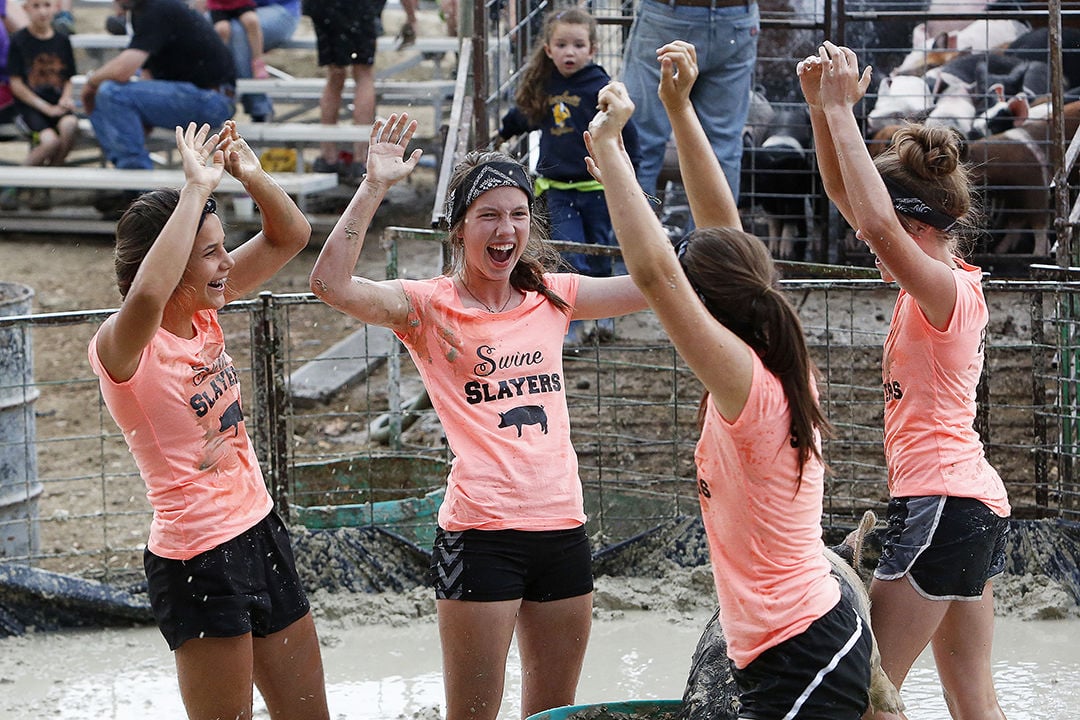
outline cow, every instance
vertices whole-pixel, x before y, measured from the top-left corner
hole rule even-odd
[[[925,24],[917,25],[913,34],[912,50],[897,67],[891,71],[890,75],[921,75],[928,69],[942,65],[965,53],[978,53],[1005,48],[1029,29],[1020,21],[980,19],[960,28],[941,32],[935,36],[926,37]]]
[[[1044,257],[1050,255],[1049,228],[1052,171],[1050,160],[1051,123],[1048,117],[1030,119],[1019,126],[969,143],[966,158],[971,168],[971,175],[974,185],[986,188],[988,203],[1001,218],[997,225],[1006,231],[991,247],[997,253],[1016,252],[1028,230],[1033,234],[1033,254]],[[1063,110],[1066,143],[1073,137],[1080,122],[1080,100],[1065,105]]]
[[[768,234],[765,240],[773,257],[786,260],[805,259],[806,246],[796,246],[796,240],[808,237],[807,204],[815,194],[812,160],[812,132],[808,110],[803,103],[791,107],[778,109],[758,145],[744,143],[742,162],[740,203],[744,208],[752,205],[762,209],[767,222]]]

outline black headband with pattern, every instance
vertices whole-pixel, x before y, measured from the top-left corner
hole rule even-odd
[[[489,190],[500,187],[517,187],[527,194],[530,211],[534,200],[532,183],[525,169],[519,163],[507,161],[495,161],[482,164],[474,168],[465,176],[460,184],[447,198],[447,214],[449,227],[454,227],[464,216],[468,208],[480,195]]]
[[[928,224],[941,231],[948,231],[957,223],[957,218],[951,216],[932,207],[907,188],[892,180],[882,177],[893,202],[894,209],[898,212],[921,222]]]

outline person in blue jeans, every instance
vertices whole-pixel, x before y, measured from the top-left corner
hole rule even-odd
[[[151,169],[153,164],[144,140],[146,129],[154,127],[173,128],[193,122],[218,128],[235,113],[235,72],[233,58],[206,16],[189,7],[181,0],[118,0],[117,4],[130,15],[133,33],[128,47],[97,70],[87,74],[81,97],[83,108],[89,115],[97,140],[109,162],[120,169]],[[134,198],[133,193],[101,196],[94,205],[104,215],[117,218]]]
[[[257,7],[255,11],[262,29],[264,52],[283,46],[291,39],[300,21],[301,15],[301,0],[256,0]],[[234,19],[228,48],[232,54],[238,78],[251,78],[251,50],[240,22]],[[270,122],[273,117],[273,106],[270,98],[265,93],[240,95],[240,99],[243,109],[253,122]]]
[[[589,175],[584,159],[587,154],[583,134],[596,112],[599,91],[611,80],[608,73],[593,61],[598,45],[597,21],[586,9],[571,6],[549,13],[545,20],[541,44],[537,44],[520,80],[515,96],[516,105],[503,118],[499,136],[503,141],[536,129],[540,130],[539,153],[536,169],[535,193],[546,200],[551,239],[601,245],[616,245],[602,185]],[[612,258],[608,255],[564,252],[562,257],[576,272],[593,277],[612,276]],[[621,135],[632,162],[639,162],[638,137],[633,124],[628,124]],[[588,337],[581,320],[571,322],[563,347],[579,345]],[[596,338],[605,342],[614,338],[612,318],[596,320]]]
[[[756,0],[641,0],[624,50],[623,81],[636,108],[635,114],[642,159],[636,167],[637,179],[647,194],[655,195],[666,145],[671,135],[671,126],[657,92],[661,73],[656,51],[669,42],[683,40],[696,46],[699,71],[690,99],[721,166],[734,197],[738,200],[742,147],[742,132],[747,117],[760,28],[760,16]]]

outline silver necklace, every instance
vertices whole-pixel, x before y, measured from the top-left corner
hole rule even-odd
[[[513,297],[514,291],[512,287],[510,288],[510,292],[506,300],[498,310],[495,309],[485,303],[475,296],[468,287],[464,279],[459,276],[459,279],[463,288],[470,297],[482,306],[491,314],[496,314],[504,311]]]

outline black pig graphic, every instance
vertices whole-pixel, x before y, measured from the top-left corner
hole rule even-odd
[[[238,436],[239,424],[243,421],[244,416],[238,399],[225,409],[220,419],[220,425],[219,432],[224,432],[231,428],[234,430],[234,437]]]
[[[522,425],[528,425],[539,424],[544,434],[548,432],[546,412],[543,405],[527,405],[514,408],[504,413],[499,412],[500,419],[499,428],[514,426],[517,430],[517,437],[522,437]]]

